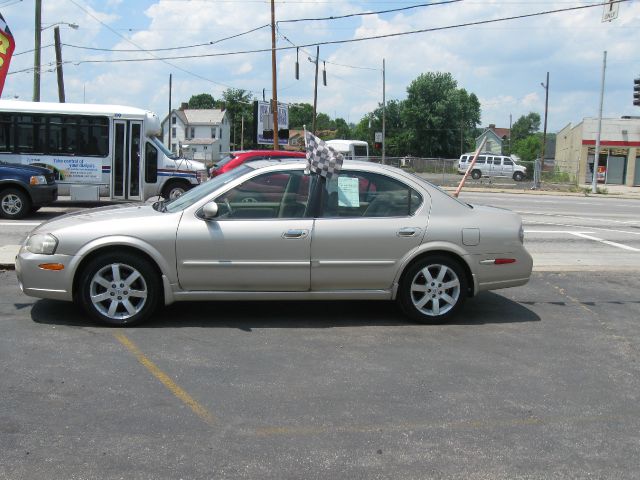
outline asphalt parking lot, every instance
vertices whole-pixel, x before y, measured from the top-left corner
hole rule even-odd
[[[20,294],[14,272],[0,272],[0,363],[2,367],[0,397],[0,478],[96,479],[323,478],[445,478],[478,479],[636,478],[640,469],[640,369],[639,358],[640,278],[628,272],[536,272],[527,286],[484,294],[466,303],[460,316],[451,325],[425,326],[408,323],[391,303],[363,302],[189,303],[172,305],[139,329],[109,329],[89,323],[72,304],[33,299]]]

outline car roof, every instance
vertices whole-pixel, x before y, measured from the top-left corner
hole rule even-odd
[[[238,151],[230,152],[235,156],[261,155],[268,156],[286,156],[299,157],[304,156],[304,152],[283,150],[245,150],[243,151]]]

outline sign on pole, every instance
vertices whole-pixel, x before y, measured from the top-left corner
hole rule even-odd
[[[256,143],[266,145],[274,145],[273,116],[271,106],[271,102],[265,101],[256,101],[254,104],[254,124],[256,127],[255,138],[256,136]],[[289,137],[288,105],[284,104],[278,104],[278,141],[279,145],[287,145]]]
[[[619,5],[619,1],[615,0],[608,0],[604,7],[602,22],[610,22],[618,17]]]
[[[375,137],[374,139],[375,143],[382,143],[382,141],[383,137],[382,132],[375,132]]]

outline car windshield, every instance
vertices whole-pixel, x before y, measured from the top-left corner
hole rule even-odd
[[[152,137],[151,140],[153,144],[169,158],[173,160],[175,160],[179,158],[176,154],[172,152],[156,137]]]
[[[223,166],[228,163],[235,158],[237,157],[231,153],[223,158],[215,164],[218,168]]]
[[[160,211],[173,213],[187,208],[213,192],[222,186],[230,182],[243,175],[249,171],[254,170],[250,167],[244,166],[240,167],[213,178],[193,188],[182,195],[170,201],[162,201],[154,203],[153,208]]]

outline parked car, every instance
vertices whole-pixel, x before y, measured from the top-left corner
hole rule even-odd
[[[470,174],[473,179],[479,179],[484,176],[491,177],[508,177],[512,178],[516,181],[522,181],[526,176],[526,167],[520,165],[511,157],[507,156],[503,156],[488,153],[484,154],[480,154],[473,169]],[[458,164],[458,172],[463,175],[467,170],[473,158],[474,153],[461,155]]]
[[[396,168],[367,162],[345,161],[340,174],[325,182],[319,176],[304,174],[305,163],[271,161],[250,162],[203,184],[170,201],[159,201],[151,205],[118,205],[72,213],[50,221],[33,230],[23,244],[16,259],[16,271],[22,291],[31,296],[78,302],[94,319],[112,325],[131,325],[149,318],[159,306],[183,300],[332,300],[343,299],[396,300],[411,319],[425,323],[441,323],[456,315],[465,299],[482,291],[524,285],[530,278],[533,260],[524,247],[522,221],[518,214],[504,209],[463,203],[421,178]],[[242,200],[251,189],[259,197],[265,185],[273,186],[269,198],[248,202]]]
[[[19,219],[37,210],[42,206],[47,205],[57,200],[58,188],[54,177],[54,173],[46,168],[26,165],[12,164],[0,160],[0,217],[7,219]]]
[[[272,158],[305,158],[305,152],[278,150],[251,150],[249,151],[240,151],[232,152],[211,167],[209,171],[210,177],[214,177],[227,172],[245,163]]]

